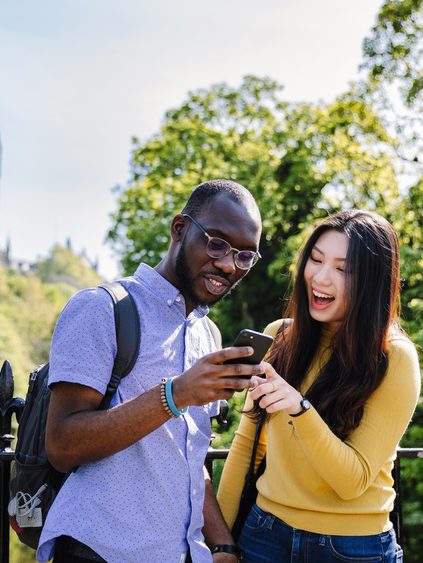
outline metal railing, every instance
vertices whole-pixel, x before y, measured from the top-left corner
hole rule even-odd
[[[8,512],[10,469],[15,454],[12,448],[13,437],[12,432],[12,417],[14,413],[18,423],[24,406],[24,400],[20,398],[14,398],[14,384],[12,370],[7,360],[0,369],[0,541],[0,563],[9,563],[9,523]],[[398,455],[394,467],[394,477],[397,496],[394,510],[391,514],[391,519],[397,534],[398,541],[401,545],[403,534],[401,479],[401,458],[414,459],[423,458],[423,448],[400,448],[396,451]],[[206,466],[209,473],[213,478],[214,462],[220,460],[226,460],[229,449],[216,449],[210,448],[206,458]]]

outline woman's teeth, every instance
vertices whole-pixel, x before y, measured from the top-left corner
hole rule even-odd
[[[315,290],[312,291],[314,297],[319,301],[333,301],[335,298],[332,296],[328,294],[325,294]]]

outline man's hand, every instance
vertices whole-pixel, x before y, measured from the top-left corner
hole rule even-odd
[[[180,409],[190,406],[201,406],[220,399],[228,399],[233,393],[250,387],[251,376],[264,373],[264,363],[253,365],[242,363],[242,358],[250,356],[253,352],[252,348],[248,346],[226,348],[207,355],[200,359],[187,371],[173,380],[173,396],[176,406]],[[223,362],[239,357],[239,363],[233,364],[227,364]]]

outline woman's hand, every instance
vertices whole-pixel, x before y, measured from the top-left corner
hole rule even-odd
[[[251,383],[255,385],[250,391],[250,395],[253,400],[261,398],[258,405],[268,413],[274,413],[283,410],[290,415],[299,413],[302,409],[300,403],[303,397],[299,392],[285,381],[274,369],[268,362],[261,362],[265,369],[265,378],[254,376],[251,379]]]

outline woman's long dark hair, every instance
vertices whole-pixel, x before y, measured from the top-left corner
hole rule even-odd
[[[358,426],[363,415],[365,402],[380,384],[387,370],[387,343],[389,330],[399,329],[399,295],[400,283],[398,239],[391,225],[376,213],[357,210],[340,212],[326,219],[313,232],[305,244],[299,258],[293,290],[283,318],[294,318],[292,325],[276,337],[269,360],[277,372],[293,386],[299,390],[317,350],[321,337],[322,325],[310,317],[307,291],[304,279],[304,271],[312,249],[321,235],[331,229],[345,234],[348,238],[348,248],[345,267],[346,298],[347,302],[346,313],[341,325],[331,342],[331,356],[305,395],[336,435],[343,440]],[[265,416],[256,403],[252,413],[256,418]]]

